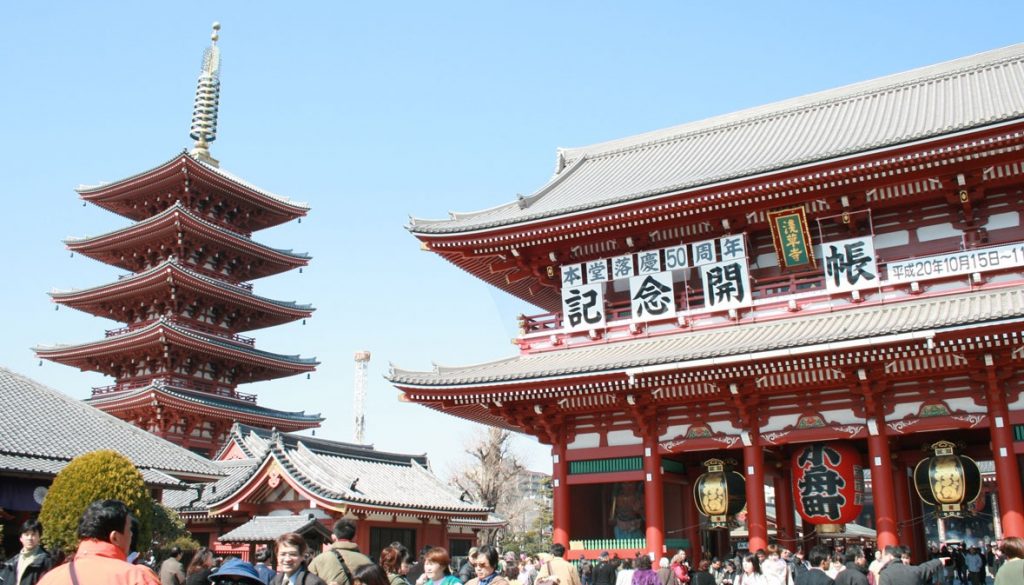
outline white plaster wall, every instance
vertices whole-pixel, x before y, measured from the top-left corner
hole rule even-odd
[[[600,442],[600,435],[597,433],[585,433],[583,434],[577,434],[573,442],[567,445],[568,450],[588,448],[595,448],[599,446]]]
[[[608,446],[621,446],[638,445],[642,444],[642,439],[634,435],[632,430],[624,430],[620,431],[612,431],[608,433]]]
[[[896,232],[877,234],[874,237],[873,241],[876,249],[880,249],[906,245],[909,243],[909,230],[902,230]]]
[[[838,410],[832,410],[822,411],[821,413],[827,422],[841,424],[864,424],[864,419],[858,417],[849,409],[842,409]]]
[[[972,398],[964,397],[965,398],[947,399],[944,401],[949,407],[951,411],[956,411],[960,410],[969,413],[987,413],[985,406],[976,404]]]
[[[667,428],[665,433],[659,437],[659,440],[669,440],[681,436],[685,436],[691,425],[674,425]]]
[[[707,423],[711,430],[716,433],[733,434],[738,434],[741,430],[730,421],[712,421]]]
[[[949,223],[939,224],[921,227],[917,229],[918,240],[924,242],[951,237],[960,237],[962,232],[956,229]]]
[[[893,421],[902,419],[909,415],[916,414],[918,413],[923,402],[919,401],[902,404],[899,404],[894,407],[894,412],[886,417],[886,421]]]
[[[989,230],[1001,229],[1005,228],[1016,227],[1019,225],[1019,214],[1016,212],[1009,212],[1006,213],[991,215],[985,227]]]
[[[795,424],[799,417],[796,413],[789,415],[779,415],[770,417],[767,423],[761,427],[761,433],[776,431],[786,428]]]

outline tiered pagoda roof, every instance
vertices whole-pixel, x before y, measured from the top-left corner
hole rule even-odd
[[[237,392],[237,385],[312,372],[318,363],[315,359],[257,350],[254,340],[237,334],[310,317],[314,309],[309,305],[273,300],[253,294],[250,281],[308,265],[310,255],[268,247],[251,239],[251,233],[305,216],[309,207],[262,190],[220,169],[209,153],[209,143],[215,140],[219,84],[218,24],[214,26],[213,44],[205,54],[193,118],[194,149],[152,169],[113,183],[77,189],[81,198],[136,222],[99,236],[66,240],[67,249],[133,273],[110,283],[86,289],[51,293],[54,302],[123,323],[124,327],[107,331],[103,339],[87,343],[36,347],[39,357],[116,378],[112,387],[94,389],[93,404],[160,435],[174,438],[185,446],[212,454],[220,447],[232,423],[236,421],[296,431],[320,425],[320,416],[261,408],[255,404],[255,396]]]
[[[177,313],[187,307],[194,298],[219,306],[225,322],[236,331],[248,331],[286,323],[310,317],[314,310],[311,305],[275,300],[253,294],[250,288],[229,283],[200,273],[173,258],[145,271],[125,276],[117,281],[85,289],[50,292],[55,302],[93,315],[127,323],[135,322],[148,314],[162,314],[169,309]],[[141,307],[135,303],[142,294],[145,304]]]

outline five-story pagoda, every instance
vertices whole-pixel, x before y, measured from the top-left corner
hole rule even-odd
[[[136,223],[100,236],[66,240],[69,250],[131,272],[110,283],[86,289],[50,293],[56,303],[123,323],[123,327],[107,331],[104,339],[88,343],[34,348],[39,357],[114,377],[114,385],[94,389],[89,402],[98,408],[198,452],[213,454],[223,444],[233,422],[290,432],[320,426],[321,416],[258,407],[255,395],[236,391],[240,384],[279,378],[315,370],[315,359],[256,350],[253,339],[239,334],[310,317],[313,307],[256,296],[250,281],[307,265],[310,256],[265,246],[251,239],[251,233],[305,216],[309,207],[261,190],[222,170],[209,153],[209,143],[215,139],[219,89],[218,27],[215,23],[211,46],[206,50],[199,80],[191,130],[196,147],[155,168],[117,182],[77,190],[82,198]]]

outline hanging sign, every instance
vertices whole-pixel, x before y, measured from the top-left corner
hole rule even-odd
[[[955,276],[967,276],[976,272],[983,272],[1024,266],[1024,244],[1012,244],[919,258],[889,262],[887,268],[889,283],[903,283]]]
[[[745,484],[745,478],[739,473],[730,469],[726,470],[725,462],[718,459],[711,459],[703,463],[708,471],[701,475],[694,484],[693,493],[697,507],[702,514],[708,516],[710,528],[727,528],[734,524],[734,517],[746,507]]]
[[[825,271],[826,290],[830,293],[837,293],[869,288],[877,288],[879,284],[879,275],[872,238],[867,236],[825,243],[821,246]]]
[[[814,268],[815,260],[811,246],[811,241],[804,206],[782,210],[768,212],[767,216],[771,231],[775,251],[781,267],[790,268],[809,266]]]

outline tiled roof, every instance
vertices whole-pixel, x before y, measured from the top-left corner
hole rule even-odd
[[[169,491],[163,493],[163,503],[168,506],[180,512],[191,511],[205,512],[209,501],[221,499],[221,494],[231,493],[246,481],[253,473],[258,466],[260,462],[254,459],[218,461],[212,462],[225,477],[208,484],[202,484],[202,491],[201,496],[198,487],[191,487],[185,490]]]
[[[0,471],[9,470],[50,475],[56,473],[75,456],[101,449],[112,449],[126,456],[143,471],[144,477],[163,485],[177,478],[197,479],[219,477],[221,472],[209,460],[96,409],[89,405],[4,368],[0,368]]]
[[[151,226],[170,221],[171,217],[181,216],[186,220],[193,222],[210,230],[219,235],[222,241],[240,249],[248,246],[257,250],[260,254],[272,257],[276,254],[298,260],[308,260],[312,257],[307,253],[294,251],[290,249],[278,249],[267,246],[241,234],[219,226],[200,217],[186,207],[179,200],[163,211],[147,219],[136,222],[125,227],[96,236],[78,237],[68,237],[63,241],[71,250],[85,250],[96,245],[100,241],[126,237],[130,235],[140,236],[135,234],[150,234],[154,230]]]
[[[139,281],[143,281],[152,276],[163,272],[169,269],[177,273],[183,274],[210,284],[219,288],[230,294],[289,309],[308,311],[314,310],[311,304],[299,304],[294,301],[281,301],[253,294],[251,290],[201,274],[182,264],[176,259],[169,259],[147,270],[129,275],[114,282],[83,289],[57,290],[51,291],[50,295],[55,301],[59,302],[68,297],[76,297],[88,294],[103,293],[108,290],[127,286]],[[112,293],[106,292],[103,298],[112,298]],[[129,289],[128,295],[133,294]]]
[[[153,390],[190,402],[204,406],[257,416],[278,419],[283,419],[300,422],[320,423],[324,420],[319,414],[308,414],[303,411],[285,411],[261,407],[252,402],[220,396],[206,392],[184,389],[161,384],[115,393],[105,394],[87,400],[91,404],[101,404],[108,401],[122,401],[141,394],[146,394]]]
[[[462,517],[485,517],[489,509],[462,499],[460,493],[440,480],[428,469],[424,456],[377,452],[371,448],[353,449],[354,445],[318,439],[310,440],[316,451],[305,444],[307,437],[274,433],[269,439],[252,429],[235,425],[232,438],[243,446],[243,451],[253,454],[253,458],[238,464],[238,474],[217,482],[214,495],[210,490],[203,494],[203,504],[212,507],[231,498],[263,465],[267,458],[275,458],[294,481],[319,497],[330,502],[405,510],[453,514]]]
[[[127,183],[160,169],[174,164],[184,159],[188,163],[200,166],[206,170],[215,174],[242,187],[286,205],[302,209],[309,209],[309,204],[293,201],[288,198],[260,188],[244,180],[229,172],[189,156],[186,152],[176,155],[168,161],[152,168],[115,182],[106,182],[95,185],[79,185],[75,190],[81,194],[87,194],[116,186],[122,183]]]
[[[762,352],[785,352],[795,355],[810,347],[820,351],[829,351],[850,345],[870,346],[887,341],[882,338],[900,335],[923,338],[946,329],[1024,317],[1024,289],[1010,288],[991,291],[898,302],[892,304],[842,310],[829,313],[699,331],[641,340],[619,341],[598,345],[529,354],[471,366],[439,368],[431,373],[393,369],[388,380],[398,385],[434,387],[483,384],[619,372],[664,364],[677,364],[679,368],[707,366],[735,360],[750,361]]]
[[[303,534],[309,531],[319,532],[325,539],[329,537],[330,531],[311,514],[297,516],[257,516],[235,529],[219,537],[218,540],[223,543],[252,542],[264,542],[273,541],[282,534],[293,532]]]
[[[246,344],[228,340],[214,335],[210,335],[181,326],[170,320],[161,318],[148,325],[117,336],[108,337],[101,340],[79,344],[42,345],[32,348],[41,356],[49,356],[55,354],[65,354],[69,352],[94,351],[90,348],[101,348],[130,339],[139,339],[141,344],[150,333],[159,332],[162,338],[165,333],[174,333],[200,341],[209,346],[243,354],[260,359],[312,368],[320,363],[314,358],[303,358],[297,355],[278,354],[257,349]]]
[[[936,65],[687,124],[586,147],[558,150],[557,174],[542,188],[528,197],[487,210],[454,214],[443,220],[412,219],[409,229],[418,234],[451,234],[516,224],[718,183],[754,175],[1021,119],[1024,114],[1024,43]]]

